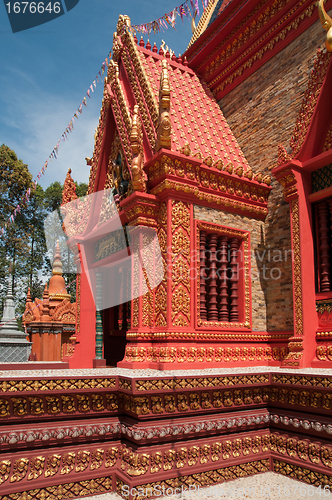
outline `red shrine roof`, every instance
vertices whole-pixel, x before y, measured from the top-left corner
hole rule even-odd
[[[212,163],[218,162],[221,158],[225,167],[230,161],[235,169],[242,165],[244,171],[248,170],[249,166],[217,103],[208,88],[203,85],[195,73],[184,64],[171,60],[168,52],[166,56],[171,90],[170,96],[172,102],[170,107],[172,134],[172,151],[181,151],[188,143],[191,151],[190,156],[200,155],[203,160],[211,155]],[[161,62],[165,57],[137,45],[137,50],[148,81],[153,91],[156,103],[158,102],[161,68]]]
[[[138,106],[139,119],[142,125],[144,164],[149,161],[160,148],[156,147],[160,128],[160,93],[162,72],[162,65],[166,63],[166,67],[168,91],[171,144],[167,149],[174,153],[182,154],[198,160],[210,168],[227,171],[229,175],[237,179],[243,175],[249,179],[253,179],[252,171],[243,153],[214,97],[208,87],[188,65],[186,59],[177,58],[166,49],[153,47],[148,43],[145,48],[143,39],[138,44],[129,31],[130,21],[127,16],[120,16],[116,31],[113,38],[113,55],[105,82],[103,103],[95,143],[89,182],[89,194],[102,187],[101,174],[97,172],[105,131],[110,123],[108,111],[111,107],[114,122],[122,148],[126,165],[129,169],[132,161],[131,137],[132,121],[134,106]],[[269,185],[270,179],[257,173],[254,178]],[[108,145],[112,140],[112,132],[106,132]],[[105,142],[107,152],[102,154],[111,154]]]
[[[186,59],[177,58],[166,48],[151,47],[149,41],[145,48],[143,39],[138,43],[130,32],[130,18],[121,15],[113,39],[113,52],[104,86],[104,96],[98,128],[95,137],[95,146],[91,165],[88,194],[110,187],[130,179],[128,197],[134,192],[142,191],[152,195],[170,189],[182,190],[194,200],[211,204],[262,218],[267,214],[267,200],[270,190],[271,177],[258,172],[254,175],[242,151],[214,97],[204,82],[188,65]],[[159,159],[165,163],[164,155],[174,158],[170,162],[175,165],[182,162],[183,168],[194,168],[194,172],[185,173],[180,169],[178,174],[174,167],[158,170]],[[124,178],[120,178],[116,161],[120,150]],[[172,177],[164,182],[163,175]],[[121,194],[121,204],[125,197]]]

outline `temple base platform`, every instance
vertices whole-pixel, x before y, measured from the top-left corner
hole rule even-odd
[[[164,371],[141,369],[101,368],[81,370],[25,370],[0,372],[0,416],[2,424],[0,432],[0,500],[85,497],[109,491],[116,491],[125,498],[136,499],[158,496],[158,491],[173,490],[176,494],[186,489],[224,483],[229,480],[272,471],[295,478],[311,485],[332,488],[332,371],[309,368],[300,370],[259,366],[248,368]]]

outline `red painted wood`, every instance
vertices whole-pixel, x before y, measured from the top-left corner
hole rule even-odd
[[[220,296],[220,300],[218,317],[219,321],[229,321],[228,300],[228,290],[227,269],[228,261],[227,257],[228,251],[228,240],[227,236],[223,236],[218,239],[218,252],[220,264],[219,269],[218,275],[220,289],[219,296]]]
[[[230,321],[234,322],[238,321],[239,316],[238,311],[238,267],[237,258],[238,242],[237,238],[230,238],[230,268],[231,272],[230,279]]]
[[[206,277],[207,279],[206,270],[206,232],[202,231],[200,233],[200,318],[205,321],[207,320],[206,297]]]
[[[325,292],[331,290],[330,276],[330,260],[329,253],[330,249],[329,240],[329,206],[327,202],[322,203],[318,204],[317,209],[318,213],[319,247],[320,267],[319,271],[320,283],[320,292]]]
[[[210,282],[208,297],[209,303],[208,317],[209,321],[218,321],[217,294],[217,266],[216,259],[217,239],[217,235],[211,234],[208,240],[209,251],[210,261],[210,270],[209,274]]]

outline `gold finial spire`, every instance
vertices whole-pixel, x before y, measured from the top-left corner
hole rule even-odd
[[[158,132],[157,145],[156,149],[157,151],[162,148],[171,149],[171,132],[170,109],[170,83],[168,69],[167,64],[167,60],[163,59],[161,62],[162,66],[160,79],[159,100],[159,121]]]
[[[143,163],[143,141],[141,124],[139,114],[139,106],[135,105],[133,110],[132,125],[130,136],[131,147],[133,156],[132,157],[131,171],[132,175],[132,183],[134,191],[146,192],[146,187],[143,170],[142,171]]]
[[[324,6],[324,0],[319,0],[318,5],[318,11],[321,24],[325,31],[327,31],[327,36],[325,41],[325,45],[328,52],[332,52],[332,19],[327,13]]]

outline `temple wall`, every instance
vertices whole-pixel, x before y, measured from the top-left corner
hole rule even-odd
[[[289,267],[291,272],[291,253],[288,247],[286,255],[283,248],[274,248],[264,245],[266,226],[263,222],[239,215],[195,205],[194,210],[194,218],[200,220],[238,229],[250,231],[251,251],[252,320],[254,331],[280,331],[292,329],[292,309],[287,301],[292,300],[292,292],[291,283],[287,284],[289,280]],[[268,294],[272,294],[272,300],[268,301]],[[286,294],[286,300],[281,296]]]
[[[252,169],[267,174],[277,165],[278,144],[283,144],[287,149],[292,135],[302,100],[318,49],[323,43],[325,36],[321,24],[317,22],[221,100],[219,104]],[[281,272],[280,279],[266,281],[264,291],[267,307],[267,331],[293,329],[292,270],[289,250],[291,245],[289,204],[284,201],[282,187],[274,178],[268,206],[269,212],[265,222],[265,245],[275,257],[279,250],[284,257],[277,265]],[[258,295],[254,302],[260,300]]]

